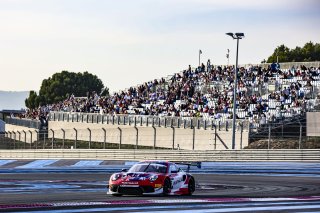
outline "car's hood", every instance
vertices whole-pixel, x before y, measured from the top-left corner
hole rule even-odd
[[[141,172],[137,172],[135,173],[124,173],[122,177],[123,180],[126,181],[133,181],[144,180],[149,178],[154,175],[159,175],[156,173],[149,173]]]

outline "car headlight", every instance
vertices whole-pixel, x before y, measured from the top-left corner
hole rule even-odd
[[[111,176],[111,180],[114,181],[120,178],[121,176],[121,174],[114,174]]]
[[[148,179],[152,182],[153,182],[158,179],[158,176],[157,175],[153,175]]]

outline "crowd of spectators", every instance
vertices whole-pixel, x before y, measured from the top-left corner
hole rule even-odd
[[[104,97],[94,92],[85,97],[76,97],[72,95],[65,100],[51,105],[41,107],[37,110],[33,111],[28,111],[25,116],[31,118],[45,118],[50,111],[76,112],[108,114],[114,115],[123,114],[162,116],[201,117],[210,117],[219,118],[223,115],[232,118],[234,79],[234,74],[235,70],[234,66],[212,66],[209,60],[206,66],[202,63],[199,67],[192,69],[190,65],[187,69],[166,78],[157,79],[113,94],[108,97]],[[317,96],[311,96],[317,92],[312,82],[320,81],[320,67],[308,67],[302,66],[284,70],[280,69],[280,64],[273,63],[268,68],[264,68],[257,66],[242,67],[238,69],[237,84],[237,106],[238,111],[243,111],[247,117],[251,117],[253,113],[265,116],[271,116],[269,110],[271,102],[277,102],[279,110],[290,110],[290,108],[301,107],[305,106],[307,100]],[[271,93],[269,86],[273,86]]]

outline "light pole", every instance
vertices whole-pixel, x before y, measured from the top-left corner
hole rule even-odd
[[[229,65],[229,55],[230,57],[229,53],[230,51],[231,50],[227,49],[227,55],[226,53],[227,63],[228,67]]]
[[[232,38],[237,40],[236,60],[236,65],[235,69],[234,80],[233,105],[233,115],[232,132],[232,149],[235,149],[235,138],[236,124],[235,126],[236,118],[236,101],[237,83],[237,79],[238,61],[238,54],[239,40],[243,38],[244,37],[244,33],[226,33],[226,35],[228,35],[232,37]]]
[[[199,68],[201,64],[200,63],[200,57],[202,53],[201,49],[200,51],[199,49]]]

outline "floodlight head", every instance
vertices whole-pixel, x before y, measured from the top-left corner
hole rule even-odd
[[[235,36],[240,39],[243,37],[244,37],[244,33],[235,33]]]
[[[225,34],[228,35],[232,37],[233,38],[235,38],[233,33],[230,32]]]

